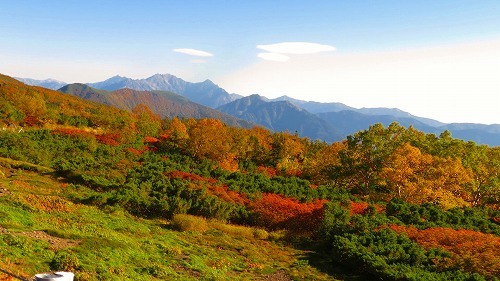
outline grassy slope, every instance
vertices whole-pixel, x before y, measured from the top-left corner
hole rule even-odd
[[[76,194],[84,192],[64,183],[62,179],[56,179],[51,176],[50,169],[8,159],[0,158],[0,268],[25,277],[50,270],[57,266],[72,270],[77,273],[77,280],[267,280],[333,280],[333,278],[309,265],[305,258],[306,252],[284,246],[282,242],[245,237],[226,233],[213,227],[205,232],[181,232],[172,229],[169,221],[139,219],[120,209],[101,210],[94,207],[72,202],[70,198]],[[0,274],[0,280],[8,280],[5,275]]]

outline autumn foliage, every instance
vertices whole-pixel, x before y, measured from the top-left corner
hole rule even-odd
[[[112,146],[116,146],[120,145],[121,135],[117,133],[103,133],[105,134],[97,135],[96,134],[96,138],[100,143]]]
[[[389,228],[399,233],[404,233],[410,238],[426,248],[441,248],[452,253],[450,262],[455,266],[469,272],[478,272],[487,276],[500,276],[500,237],[471,230],[457,230],[449,228],[438,227],[421,230],[411,226],[407,226],[391,225]]]
[[[350,216],[358,214],[359,215],[363,215],[367,214],[368,211],[370,206],[368,202],[360,201],[362,202],[357,202],[351,201],[350,204]],[[380,205],[376,205],[376,203],[373,207],[375,212],[380,213],[384,210],[383,209]]]
[[[275,194],[264,193],[261,198],[250,203],[250,208],[259,215],[259,224],[272,228],[282,228],[297,232],[305,232],[315,230],[321,222],[323,205],[326,200],[314,200],[313,202],[305,203],[298,202],[298,200],[292,198],[288,198]]]

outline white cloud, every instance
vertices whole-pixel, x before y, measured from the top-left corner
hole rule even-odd
[[[257,56],[260,58],[267,60],[281,62],[285,62],[289,60],[290,59],[288,56],[278,53],[259,53]]]
[[[193,49],[187,48],[180,48],[172,50],[175,52],[181,53],[193,56],[204,57],[210,57],[214,56],[214,55],[208,52],[200,50]]]
[[[273,53],[286,54],[311,54],[323,52],[334,51],[337,49],[333,46],[314,43],[304,42],[283,42],[281,43],[272,44],[266,45],[257,45],[257,48]]]

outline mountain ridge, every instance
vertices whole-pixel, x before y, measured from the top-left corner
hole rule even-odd
[[[81,98],[117,107],[118,108],[130,111],[140,104],[146,105],[155,113],[163,117],[173,118],[173,117],[202,119],[200,118],[216,118],[229,125],[248,128],[253,126],[254,124],[220,112],[209,107],[198,104],[191,101],[185,97],[172,92],[164,91],[141,91],[125,88],[113,91],[109,91],[96,89],[85,84],[78,83],[67,85],[58,90],[61,92],[77,96]]]
[[[308,137],[312,139],[319,139],[329,142],[342,140],[340,135],[328,124],[325,121],[288,101],[280,101],[268,102],[259,95],[251,95],[221,106],[217,109],[223,112],[245,120],[259,124],[268,128],[274,131],[284,131],[295,132],[302,136]]]
[[[212,108],[215,108],[223,104],[233,101],[238,97],[230,94],[226,91],[208,79],[204,81],[195,83],[188,82],[171,74],[156,74],[144,79],[133,79],[117,75],[101,82],[91,83],[86,84],[92,87],[99,89],[111,91],[126,88],[135,90],[150,91],[158,90],[174,92],[175,93],[186,97],[192,101]]]

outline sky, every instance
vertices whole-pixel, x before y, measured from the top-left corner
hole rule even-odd
[[[165,1],[58,0],[36,1],[0,1],[0,73],[15,77],[42,79],[50,78],[66,82],[99,82],[116,75],[138,79],[168,73],[190,82],[198,82],[209,79],[229,92],[243,95],[258,94],[271,98],[284,95],[303,100],[325,102],[340,102],[353,107],[383,107],[398,108],[417,116],[432,118],[447,123],[458,122],[500,124],[500,1],[489,0],[351,1],[280,1],[241,0]]]

